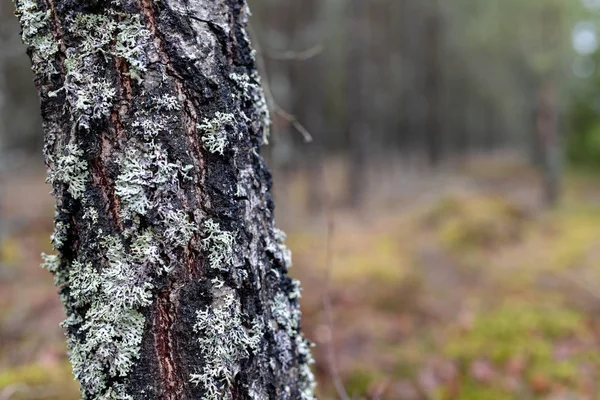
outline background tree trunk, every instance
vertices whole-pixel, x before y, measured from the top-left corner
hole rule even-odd
[[[55,276],[68,318],[64,322],[74,370],[85,399],[313,399],[310,347],[300,332],[299,284],[286,276],[291,263],[282,232],[274,228],[270,174],[259,154],[269,121],[252,50],[245,29],[248,11],[244,0],[182,2],[177,0],[153,1],[74,2],[66,0],[17,0],[17,11],[36,75],[45,129],[45,159],[57,204],[53,243],[58,255],[45,257],[45,265]]]
[[[426,59],[424,63],[426,69],[424,87],[424,91],[427,103],[426,109],[427,113],[425,141],[426,152],[429,165],[434,167],[438,165],[442,158],[442,148],[443,142],[441,120],[441,90],[442,74],[440,62],[442,58],[440,54],[442,37],[441,20],[437,10],[437,3],[433,2],[434,11],[431,16],[427,17],[424,30],[425,41],[427,48],[425,55]]]
[[[543,181],[543,198],[544,202],[547,206],[552,207],[556,205],[560,196],[561,156],[557,98],[554,85],[550,82],[544,82],[541,86],[539,90],[535,129],[541,156]]]
[[[346,87],[348,103],[347,119],[348,139],[350,145],[349,156],[347,202],[349,207],[356,208],[361,206],[365,198],[364,194],[368,182],[366,178],[368,153],[370,147],[371,133],[368,121],[368,72],[364,63],[355,62],[355,60],[367,59],[368,41],[370,34],[370,27],[368,19],[368,2],[364,0],[350,0],[348,7],[347,35],[350,39],[347,43],[347,80]]]

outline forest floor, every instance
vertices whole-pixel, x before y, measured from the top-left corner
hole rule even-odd
[[[457,166],[447,173],[403,172],[401,166],[372,171],[365,187],[363,207],[358,211],[343,207],[343,167],[332,161],[322,177],[330,203],[325,212],[305,211],[309,178],[303,173],[275,177],[278,222],[289,233],[287,242],[295,257],[291,273],[303,281],[303,327],[313,342],[319,399],[344,398],[334,389],[333,380],[340,379],[350,399],[455,400],[600,399],[600,178],[571,172],[565,177],[562,204],[550,211],[541,205],[538,174],[515,158],[489,157]],[[64,317],[50,275],[39,267],[39,253],[51,251],[49,241],[53,205],[41,170],[1,178],[0,235],[0,400],[16,399],[77,400],[78,391],[65,356],[64,337],[58,324]],[[325,312],[324,301],[332,304],[330,316]]]

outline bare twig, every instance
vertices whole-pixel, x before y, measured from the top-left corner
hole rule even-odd
[[[307,143],[312,142],[313,138],[309,131],[300,123],[296,117],[279,106],[275,100],[269,83],[267,77],[267,73],[262,51],[259,41],[251,25],[248,28],[253,40],[254,47],[257,53],[257,68],[261,76],[264,76],[263,84],[266,100],[269,107],[273,112],[285,119],[302,135],[305,142]]]
[[[15,395],[19,393],[21,393],[29,391],[29,387],[26,385],[21,383],[18,383],[7,386],[0,392],[0,400],[10,400]]]
[[[290,114],[284,110],[279,107],[276,103],[272,102],[273,111],[289,122],[303,137],[305,143],[309,143],[313,141],[313,137],[309,132],[297,119],[294,115]]]
[[[555,275],[561,278],[569,281],[574,284],[578,286],[589,294],[597,300],[600,300],[600,288],[593,282],[588,282],[580,278],[574,274],[569,272],[563,272]]]
[[[282,52],[277,52],[272,50],[268,50],[266,56],[272,59],[280,61],[305,61],[315,57],[321,53],[322,53],[324,49],[324,45],[318,44],[314,46],[305,50],[299,51],[295,51],[291,50]]]

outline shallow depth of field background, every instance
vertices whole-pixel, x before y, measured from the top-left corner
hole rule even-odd
[[[277,224],[288,233],[288,244],[294,255],[293,275],[303,281],[303,326],[313,343],[319,398],[384,399],[417,400],[600,399],[600,50],[600,0],[252,0],[252,34],[272,111],[274,137],[263,151],[274,173]],[[50,274],[40,268],[40,252],[50,252],[53,209],[41,153],[43,139],[36,92],[10,0],[0,0],[0,400],[17,399],[77,400],[78,388],[73,380],[59,323],[64,317]]]

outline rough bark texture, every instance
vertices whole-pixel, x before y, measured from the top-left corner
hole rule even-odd
[[[282,232],[275,228],[270,193],[271,177],[259,153],[269,121],[252,50],[245,29],[249,12],[244,0],[117,0],[111,1],[17,0],[17,12],[32,61],[40,96],[45,133],[45,156],[57,204],[53,242],[57,255],[45,256],[45,265],[55,276],[68,317],[64,322],[74,371],[84,399],[313,399],[310,347],[300,332],[299,283],[286,276],[291,263]]]

